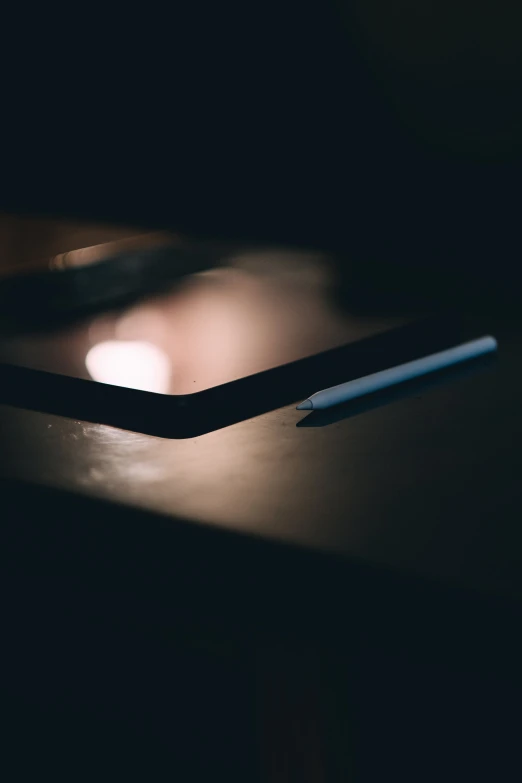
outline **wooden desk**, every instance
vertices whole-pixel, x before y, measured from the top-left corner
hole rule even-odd
[[[153,755],[162,768],[191,769],[195,780],[212,767],[238,779],[293,780],[381,779],[386,768],[408,781],[440,776],[451,758],[457,780],[470,768],[512,769],[518,754],[510,711],[522,691],[519,667],[519,601],[522,596],[519,458],[522,330],[519,322],[476,320],[476,333],[492,332],[499,339],[499,360],[480,371],[409,388],[408,394],[324,417],[304,416],[291,405],[193,439],[164,439],[6,406],[0,408],[4,557],[9,590],[7,653],[14,675],[6,687],[8,710],[20,710],[12,729],[16,744],[27,731],[32,746],[50,714],[50,725],[65,733],[74,758],[86,752],[86,736],[94,736],[93,757],[100,760],[109,745],[113,762],[134,767],[143,751],[145,768]],[[58,747],[44,730],[44,742],[54,764]]]
[[[190,519],[194,524],[308,548],[419,575],[442,583],[522,598],[522,543],[519,522],[520,483],[518,472],[522,419],[518,414],[522,380],[519,357],[522,341],[520,325],[498,324],[492,330],[499,340],[499,360],[480,372],[432,387],[431,382],[406,397],[353,416],[347,408],[345,418],[298,412],[292,405],[196,438],[163,439],[89,423],[2,406],[1,410],[2,449],[0,459],[2,475],[138,508],[170,518]]]

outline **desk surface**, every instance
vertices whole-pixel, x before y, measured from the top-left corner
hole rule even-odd
[[[124,504],[205,525],[337,554],[467,587],[522,597],[522,556],[520,460],[522,373],[519,357],[522,344],[522,324],[477,319],[476,334],[492,331],[499,340],[499,357],[493,364],[468,373],[415,387],[361,409],[345,409],[325,417],[296,411],[293,404],[194,438],[170,440],[0,405],[1,476],[42,484]],[[378,328],[386,324],[381,317]]]

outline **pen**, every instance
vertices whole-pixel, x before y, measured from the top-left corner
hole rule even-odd
[[[394,385],[493,351],[497,350],[497,340],[491,336],[482,337],[436,353],[323,390],[313,394],[297,406],[297,410],[313,410],[324,409]]]

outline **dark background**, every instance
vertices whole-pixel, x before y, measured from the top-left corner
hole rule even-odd
[[[71,16],[30,13],[30,24],[7,13],[4,23],[3,163],[0,205],[7,209],[77,215],[172,227],[190,235],[282,241],[339,250],[363,263],[463,268],[479,276],[513,273],[519,248],[517,226],[521,138],[521,58],[516,32],[520,26],[520,8],[516,2],[400,2],[392,4],[374,0],[307,5],[269,0],[261,4],[176,4],[165,10],[151,4],[136,13],[78,7]]]

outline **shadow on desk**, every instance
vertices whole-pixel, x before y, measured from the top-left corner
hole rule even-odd
[[[114,771],[114,780],[135,769],[151,772],[154,779],[205,780],[219,772],[229,781],[380,781],[392,767],[402,781],[465,780],[486,769],[503,780],[520,778],[518,711],[522,695],[520,603],[445,587],[356,561],[289,547],[87,498],[1,480],[0,555],[4,582],[1,699],[5,728],[1,771],[7,773],[8,757],[14,755],[17,767],[53,771],[53,779],[76,780],[88,765]]]

